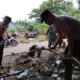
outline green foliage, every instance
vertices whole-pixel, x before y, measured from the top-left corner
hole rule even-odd
[[[26,20],[18,20],[20,21],[16,21],[16,24],[19,26],[17,28],[19,32],[25,32],[27,29],[28,24]]]
[[[34,31],[34,26],[33,25],[29,25],[27,29],[29,29],[27,30],[31,32]]]
[[[30,18],[35,18],[35,19],[38,23],[40,20],[40,16],[41,12],[45,10],[46,9],[48,9],[54,13],[58,15],[66,15],[76,17],[78,20],[80,16],[79,13],[76,12],[77,10],[73,5],[72,1],[66,0],[48,0],[46,1],[45,1],[41,4],[39,8],[33,9],[30,15]],[[80,0],[78,0],[79,6],[80,4]],[[79,11],[79,10],[78,9],[78,11]]]
[[[44,34],[47,27],[47,25],[45,24],[39,24],[38,26],[37,24],[38,30],[38,31],[40,34]]]
[[[44,35],[39,35],[37,38],[38,41],[42,41],[46,40],[46,36]]]
[[[78,6],[79,4],[78,8],[80,11],[80,0],[78,0]]]
[[[16,32],[16,30],[8,29],[8,33],[9,32],[13,33]]]
[[[33,22],[28,22],[26,26],[26,22],[24,21],[20,21],[20,20],[15,23],[19,24],[20,27],[19,27],[18,31],[21,32],[39,32],[41,35],[43,33],[44,35],[44,32],[47,26],[46,24],[42,24]]]
[[[79,20],[80,20],[80,11],[78,10],[76,11],[75,12],[75,16],[74,17]]]
[[[21,26],[27,26],[27,21],[25,20],[20,20],[15,22]]]
[[[40,21],[40,14],[46,9],[48,9],[54,13],[58,15],[65,15],[72,16],[79,20],[80,20],[80,0],[78,0],[79,7],[78,8],[78,9],[74,7],[72,2],[68,0],[46,0],[48,1],[43,1],[43,2],[40,6],[39,8],[36,8],[32,10],[31,14],[28,15],[30,15],[30,19],[34,18],[34,21],[32,22],[28,22],[25,20],[21,21],[23,20],[16,21],[16,23],[21,27],[17,29],[19,30],[17,31],[22,32],[28,32],[26,31],[30,32],[34,32],[32,31],[39,32],[40,34],[44,34],[45,32],[46,27],[47,29],[47,25],[45,24],[41,24]]]

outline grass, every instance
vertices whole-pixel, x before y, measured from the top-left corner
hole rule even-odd
[[[35,38],[31,38],[27,39],[23,37],[17,38],[18,43],[29,43],[31,41],[37,41],[35,40],[40,41],[45,41],[46,40],[46,36],[44,35],[40,35]]]
[[[39,35],[36,39],[39,41],[45,41],[46,40],[46,36],[44,35]]]
[[[20,43],[27,43],[31,42],[27,39],[22,37],[21,38],[17,38],[17,42]]]

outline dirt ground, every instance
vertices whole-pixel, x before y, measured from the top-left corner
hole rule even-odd
[[[28,52],[23,52],[19,53],[12,53],[11,55],[7,55],[3,56],[2,64],[5,65],[7,63],[11,63],[21,55],[24,55]],[[49,51],[42,51],[41,58],[45,60],[47,60],[50,53]]]

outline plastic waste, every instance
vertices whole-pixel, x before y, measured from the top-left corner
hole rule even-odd
[[[62,78],[58,77],[57,80],[64,80]]]
[[[53,74],[50,76],[53,78],[57,78],[59,73],[59,71],[56,67],[53,71]]]
[[[20,72],[21,71],[15,71],[10,69],[10,73],[8,74],[16,74]]]
[[[40,74],[38,73],[40,72],[35,72],[34,75],[35,75],[37,80],[42,80],[42,78]]]
[[[61,62],[61,60],[56,60],[56,64],[59,65]]]
[[[56,68],[55,68],[53,73],[55,74],[59,74],[59,70]]]
[[[16,76],[16,79],[20,79],[24,77],[27,77],[29,74],[29,70],[28,69],[24,69],[24,71],[20,74]]]
[[[0,78],[0,80],[6,80],[4,78]]]
[[[34,75],[36,78],[36,80],[42,80],[42,77],[39,72],[38,69],[35,69],[34,71]]]

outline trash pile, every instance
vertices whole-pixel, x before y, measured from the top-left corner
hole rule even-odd
[[[10,79],[15,80],[64,80],[64,73],[65,69],[64,68],[64,64],[62,58],[58,55],[53,52],[48,51],[46,50],[42,50],[44,49],[39,47],[33,46],[32,46],[27,54],[27,52],[26,52],[16,57],[16,58],[13,62],[9,63],[7,63],[5,64],[3,69],[0,69],[0,80],[12,80]],[[74,69],[73,74],[73,80],[80,80],[80,69],[76,66],[74,66],[73,69]],[[14,56],[12,55],[16,56],[16,54],[11,55]]]

